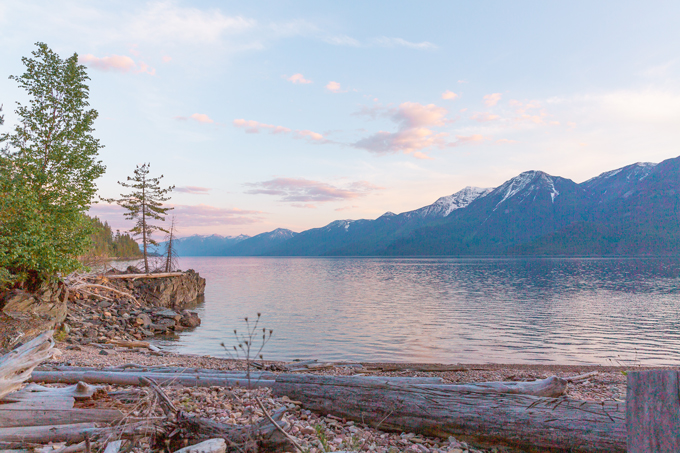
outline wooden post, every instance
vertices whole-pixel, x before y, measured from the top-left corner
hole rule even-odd
[[[680,452],[680,372],[676,370],[651,370],[628,372],[627,379],[626,424],[627,430],[627,452],[632,453],[671,453]]]

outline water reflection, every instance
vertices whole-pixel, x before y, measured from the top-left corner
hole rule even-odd
[[[276,332],[264,351],[267,359],[316,358],[327,360],[526,363],[531,362],[570,364],[586,363],[609,364],[613,361],[679,365],[680,313],[678,299],[679,259],[553,259],[347,258],[262,258],[194,257],[181,259],[180,267],[195,269],[208,279],[204,304],[199,307],[203,323],[196,331],[184,333],[169,346],[181,352],[224,355],[219,342],[231,343],[233,328],[242,328],[241,318],[262,312],[264,325]]]

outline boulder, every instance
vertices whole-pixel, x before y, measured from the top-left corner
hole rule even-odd
[[[146,278],[142,277],[134,279],[134,281],[121,282],[120,284],[124,284],[136,294],[145,304],[153,306],[170,308],[174,310],[180,310],[192,305],[205,292],[206,280],[193,270],[189,270],[178,276],[152,278]]]
[[[31,292],[20,289],[10,290],[0,297],[0,349],[8,350],[20,341],[25,341],[47,330],[53,329],[65,320],[67,311],[67,301],[69,294],[68,290],[61,282],[53,281],[44,282],[36,291]]]

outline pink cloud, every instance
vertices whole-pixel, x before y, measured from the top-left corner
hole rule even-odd
[[[204,204],[196,205],[167,205],[174,209],[168,213],[174,216],[179,229],[184,233],[195,227],[210,226],[217,227],[223,225],[244,225],[262,222],[264,213],[260,211],[216,207]],[[98,217],[108,222],[114,230],[126,231],[134,226],[134,222],[125,219],[123,215],[125,210],[116,204],[98,203],[90,207],[89,215]]]
[[[457,141],[453,143],[453,146],[459,146],[463,144],[481,142],[482,142],[489,139],[480,134],[474,134],[469,136],[456,135]]]
[[[428,126],[440,126],[444,124],[445,116],[447,111],[444,107],[439,107],[434,104],[423,105],[415,102],[406,102],[399,105],[392,117],[396,122],[401,123],[402,127],[409,128]]]
[[[445,138],[449,135],[445,133],[437,133],[429,128],[436,126],[442,126],[450,121],[446,119],[447,109],[431,104],[425,105],[412,102],[401,103],[397,108],[389,109],[379,106],[364,109],[358,113],[375,117],[379,115],[387,116],[398,125],[398,130],[394,132],[380,131],[353,144],[354,147],[361,148],[379,154],[385,154],[398,152],[411,153],[420,152],[414,157],[421,158],[429,158],[421,150],[434,146],[441,147],[448,146]]]
[[[417,151],[412,154],[415,158],[423,160],[435,160],[427,154]]]
[[[334,93],[340,93],[341,91],[341,86],[339,83],[334,81],[331,81],[324,87],[328,90]]]
[[[307,204],[298,203],[295,203],[291,204],[292,207],[310,209],[317,209],[317,206],[312,204],[307,203]]]
[[[326,143],[329,141],[321,134],[308,130],[297,130],[293,131],[292,129],[285,127],[262,123],[253,120],[237,119],[233,121],[235,127],[243,128],[246,133],[258,133],[263,129],[268,130],[273,134],[277,134],[281,133],[285,134],[290,133],[294,133],[296,138],[304,138],[315,142]]]
[[[490,113],[491,112],[477,112],[471,116],[471,119],[475,120],[479,122],[489,122],[498,120],[501,118],[499,115]]]
[[[489,107],[494,106],[500,101],[502,96],[501,93],[495,93],[483,96],[484,103]]]
[[[155,75],[156,71],[155,68],[150,67],[150,66],[143,62],[140,62],[139,67],[138,73],[146,73],[150,75]]]
[[[442,92],[441,98],[445,100],[454,100],[459,97],[459,95],[449,90],[448,90],[443,93]]]
[[[291,76],[286,79],[287,80],[295,84],[308,84],[312,83],[312,81],[304,78],[304,76],[300,73],[298,73]]]
[[[295,131],[295,132],[299,137],[304,138],[306,137],[314,141],[324,141],[325,139],[323,135],[312,131],[306,130],[303,130],[299,131]]]
[[[172,57],[166,55],[162,57],[162,61],[165,63],[169,63],[172,59]]]
[[[515,140],[509,139],[500,139],[495,141],[495,143],[500,144],[510,144],[519,143]]]
[[[348,210],[359,208],[359,206],[354,205],[352,206],[348,206],[334,209],[336,210],[334,211],[339,211],[337,212]]]
[[[359,181],[351,183],[343,187],[338,187],[324,182],[309,180],[302,178],[276,178],[271,180],[255,183],[247,183],[246,186],[253,188],[246,191],[247,194],[260,194],[276,196],[280,197],[280,201],[296,203],[322,203],[352,199],[364,196],[374,191],[384,189],[365,181]]]
[[[136,67],[134,60],[128,56],[114,55],[107,57],[98,58],[91,54],[87,54],[85,55],[79,56],[79,62],[99,70],[109,71],[128,72]]]
[[[174,191],[177,192],[193,194],[199,194],[203,195],[208,193],[211,189],[209,188],[200,187],[196,186],[182,186],[178,187],[175,187]]]
[[[190,118],[202,123],[214,123],[214,119],[213,121],[207,114],[203,114],[195,113],[191,115],[190,114]]]
[[[139,65],[131,58],[127,56],[115,55],[100,58],[90,54],[79,56],[79,62],[86,65],[99,70],[122,72],[126,73],[131,71],[134,73],[146,73],[150,75],[155,75],[155,69],[143,62],[139,62]],[[133,48],[131,51],[134,55],[138,54]]]

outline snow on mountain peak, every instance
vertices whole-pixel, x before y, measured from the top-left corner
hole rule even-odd
[[[418,217],[422,218],[429,217],[445,217],[449,215],[454,211],[465,207],[475,200],[484,196],[494,190],[490,188],[481,188],[468,186],[458,192],[448,196],[441,197],[432,204],[416,210],[403,213],[406,217]]]
[[[505,201],[519,194],[524,191],[526,196],[530,193],[542,187],[546,187],[550,192],[551,202],[554,203],[555,199],[561,194],[556,190],[554,178],[545,172],[532,170],[524,172],[517,176],[507,181],[494,191],[504,194],[502,198],[494,207],[494,211]]]

